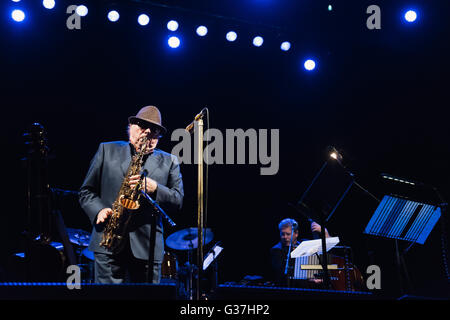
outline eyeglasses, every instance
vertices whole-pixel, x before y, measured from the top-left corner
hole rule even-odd
[[[147,122],[136,119],[130,123],[133,124],[138,125],[141,129],[145,130],[150,129],[151,133],[150,134],[151,137],[156,138],[160,138],[162,137],[161,130],[157,127]]]

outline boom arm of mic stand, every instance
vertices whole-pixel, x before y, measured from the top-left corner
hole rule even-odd
[[[173,227],[177,226],[176,225],[176,224],[163,210],[158,204],[155,200],[154,200],[143,190],[141,190],[141,194],[147,199],[152,206],[155,211],[162,216],[163,216],[166,221]]]

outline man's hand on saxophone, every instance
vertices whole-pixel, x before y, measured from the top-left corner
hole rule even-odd
[[[97,216],[97,219],[96,224],[103,223],[108,217],[109,216],[113,214],[113,210],[110,208],[105,208],[101,210],[100,211]]]
[[[151,194],[155,192],[157,188],[157,182],[154,180],[148,177],[144,177],[145,181],[142,181],[142,189],[146,188],[146,193]],[[134,175],[129,178],[129,182],[130,188],[134,189],[135,187],[139,182],[141,178],[141,176],[139,175]]]

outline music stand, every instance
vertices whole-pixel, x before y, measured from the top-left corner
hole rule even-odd
[[[371,218],[366,227],[363,233],[384,238],[395,239],[395,244],[396,262],[399,274],[400,288],[401,293],[404,294],[405,290],[403,286],[403,277],[401,271],[402,268],[409,289],[411,285],[404,257],[408,250],[416,243],[423,245],[442,214],[440,205],[431,200],[431,193],[436,192],[435,188],[407,179],[395,177],[387,174],[382,174],[382,177],[391,183],[386,189],[391,189],[391,193],[384,196]],[[400,255],[398,240],[410,242],[410,244]],[[408,197],[403,195],[408,193]]]
[[[323,243],[322,239],[316,239],[314,240],[302,241],[296,249],[291,252],[291,258],[308,257],[315,254],[322,254],[322,270],[324,270],[324,265],[326,265],[327,270],[334,268],[330,264],[329,266],[326,258],[326,254],[323,254]],[[339,243],[339,237],[334,237],[330,238],[327,238],[325,246],[327,251],[331,250],[334,247]],[[294,271],[293,279],[297,279],[300,278],[298,272],[297,267]],[[304,269],[304,266],[302,264],[301,269]]]
[[[221,243],[219,242],[214,245],[214,247],[210,249],[203,262],[203,271],[206,271],[208,267],[212,264],[213,266],[212,265],[213,270],[211,272],[211,286],[210,291],[213,292],[216,290],[218,283],[218,262],[217,262],[219,254],[223,251],[223,247],[221,247]]]
[[[439,206],[418,202],[389,195],[385,195],[373,215],[363,233],[382,237],[407,241],[415,243],[424,244],[441,215],[441,209]]]
[[[316,239],[314,240],[302,241],[298,247],[294,250],[291,253],[291,258],[303,257],[303,256],[307,257],[317,253],[317,254],[321,254],[323,253],[321,239]],[[326,239],[326,251],[329,251],[339,243],[339,237],[332,237]]]

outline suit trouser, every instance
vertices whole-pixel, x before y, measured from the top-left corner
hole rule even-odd
[[[148,261],[135,258],[132,253],[129,244],[120,253],[116,255],[101,253],[94,253],[95,259],[95,283],[114,284],[118,284],[127,282],[134,283],[140,283],[147,282],[147,277]],[[155,261],[153,266],[152,277],[152,283],[160,283],[161,277],[161,269],[162,261]]]

